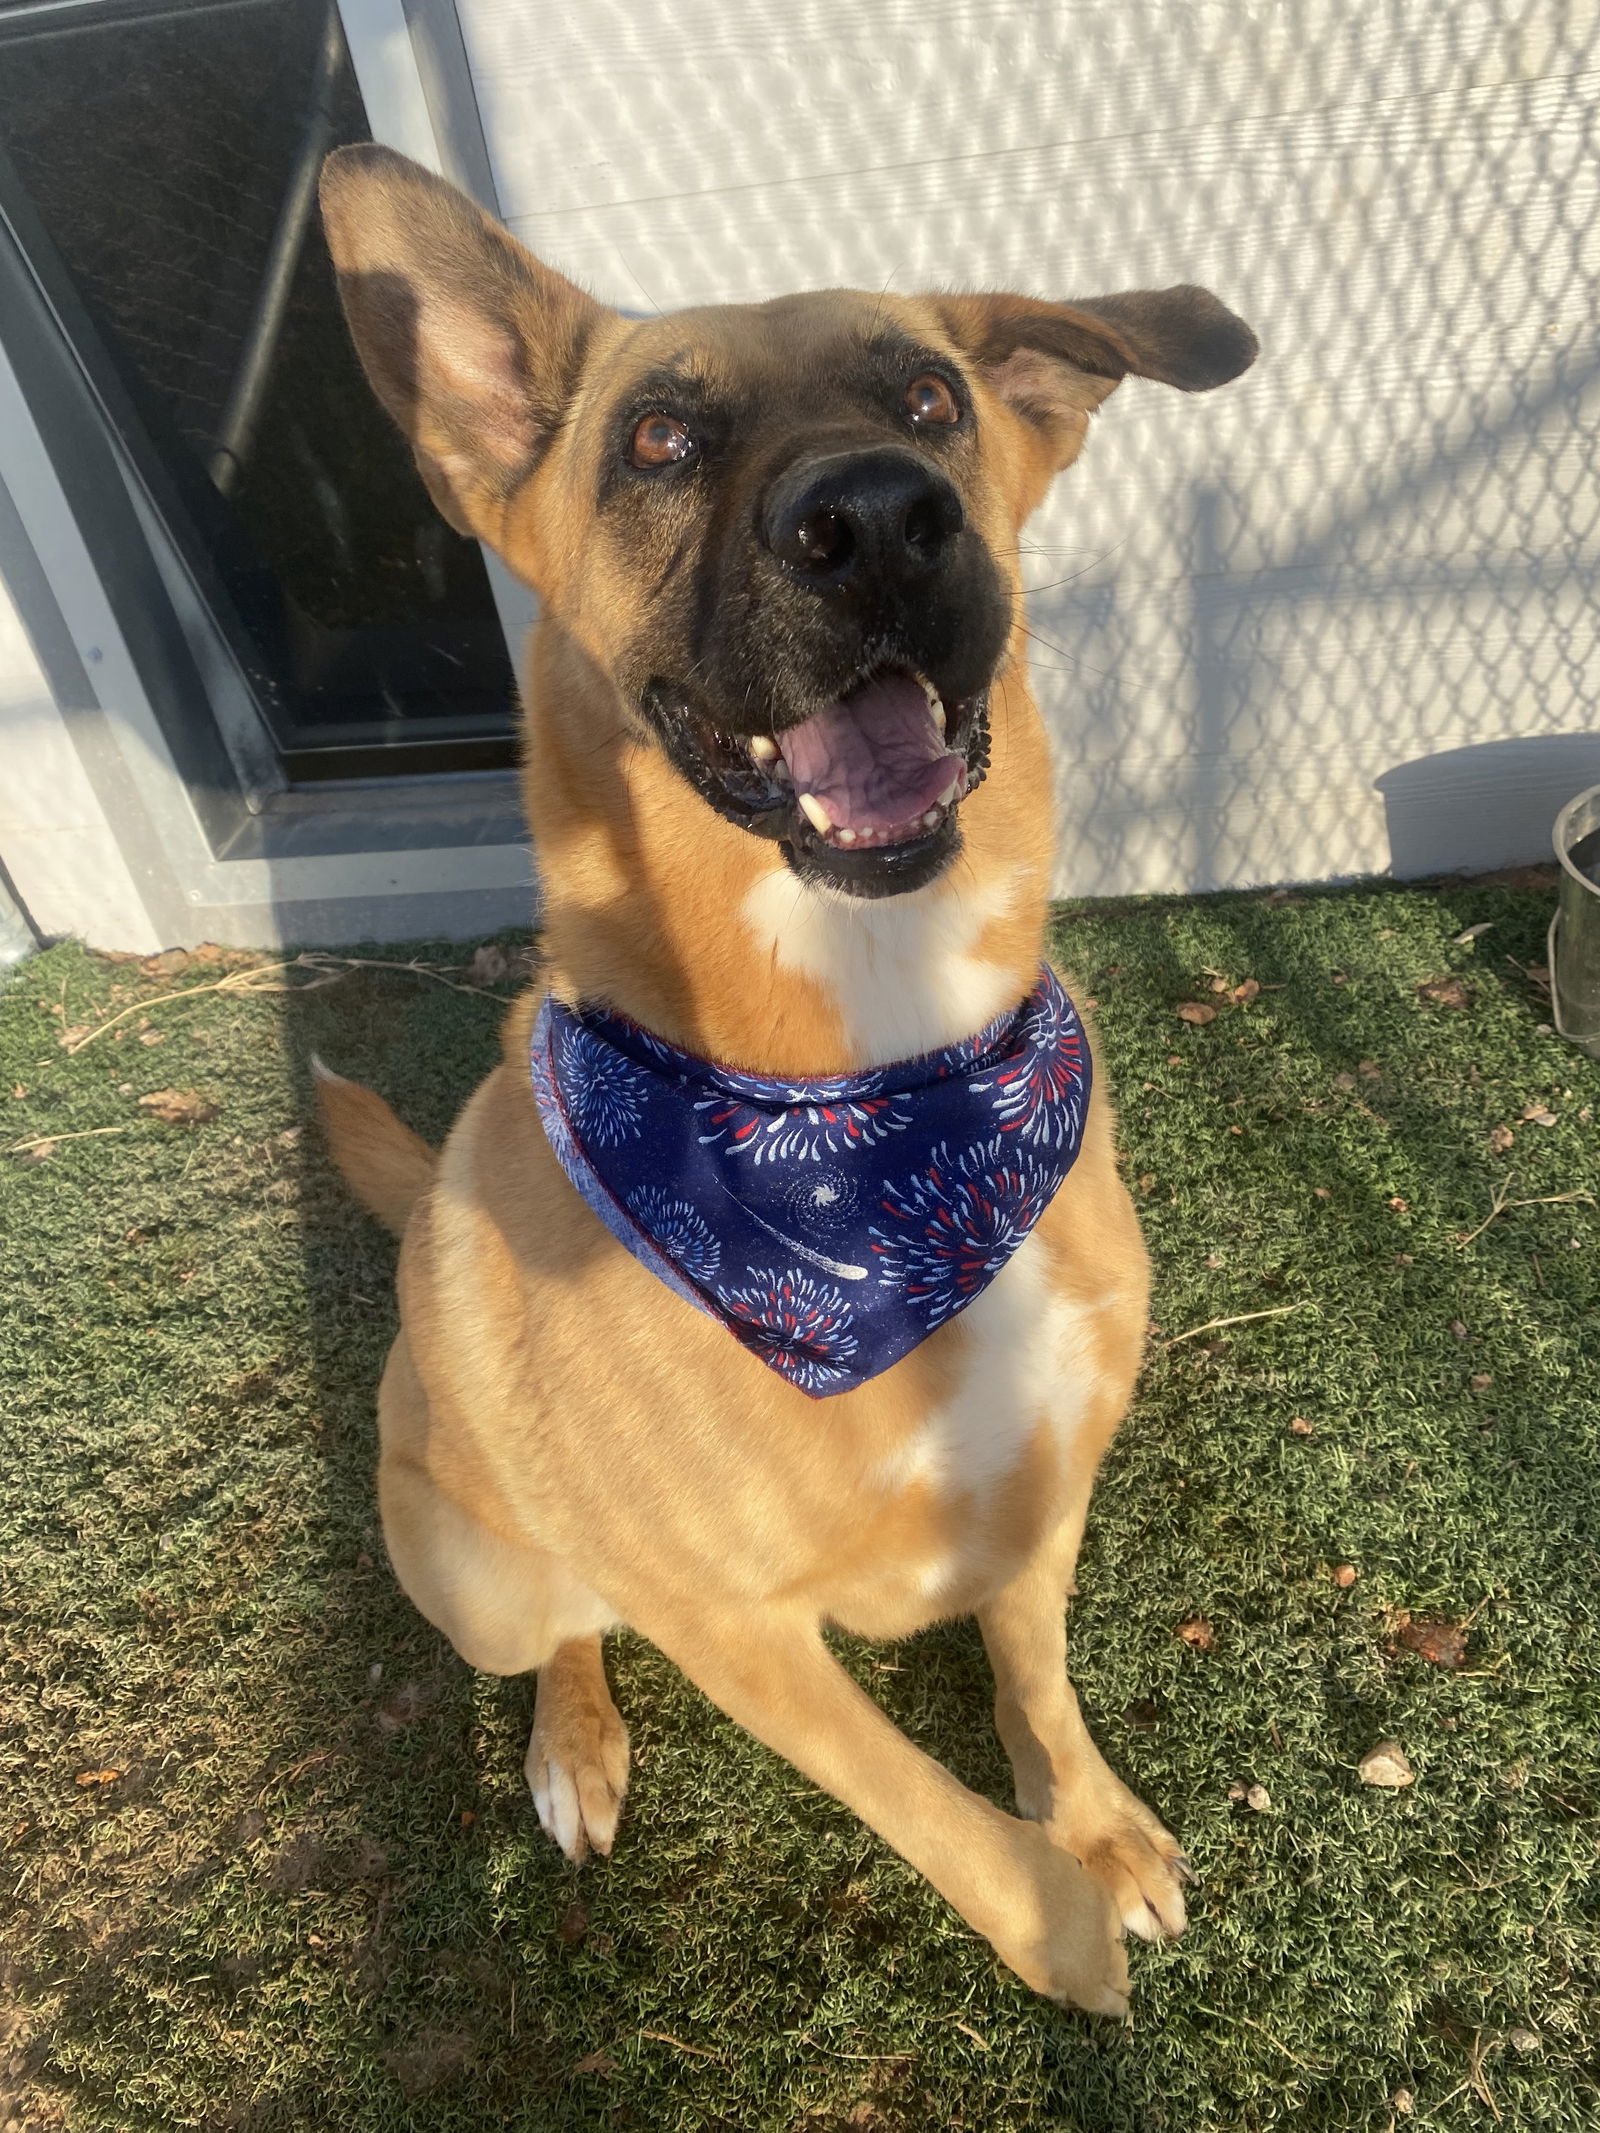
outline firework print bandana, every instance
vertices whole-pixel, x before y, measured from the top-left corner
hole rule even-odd
[[[832,1078],[788,1081],[733,1072],[680,1051],[622,1017],[545,1000],[534,1030],[531,1079],[547,1137],[572,1183],[614,1236],[680,1297],[718,1319],[761,1360],[813,1398],[844,1392],[885,1371],[982,1293],[1028,1236],[1079,1155],[1092,1077],[1088,1045],[1072,1002],[1048,965],[1022,1006],[962,1043],[887,1068]]]

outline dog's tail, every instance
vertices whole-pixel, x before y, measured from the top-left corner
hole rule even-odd
[[[397,1236],[404,1232],[414,1205],[431,1184],[437,1161],[436,1152],[400,1120],[377,1093],[335,1073],[313,1053],[311,1065],[324,1132],[340,1172],[360,1202]]]

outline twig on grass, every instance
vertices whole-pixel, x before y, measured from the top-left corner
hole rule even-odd
[[[1235,1325],[1292,1313],[1304,1307],[1303,1301],[1288,1305],[1250,1313],[1216,1319],[1190,1329],[1161,1343],[1162,1348],[1166,1349],[1204,1333]]]
[[[1232,2014],[1205,2006],[1200,2006],[1197,2011],[1225,2021],[1237,2023],[1253,2028],[1289,2060],[1306,2071],[1315,2074],[1323,2074],[1332,2070],[1325,2065],[1317,2065],[1302,2059],[1285,2045],[1262,2024],[1251,2017]]]
[[[687,2043],[667,2033],[645,2029],[639,2032],[641,2039],[660,2042],[687,2054],[714,2061],[721,2055],[706,2048]]]
[[[14,1155],[45,1146],[53,1147],[59,1143],[79,1139],[119,1133],[130,1130],[146,1121],[132,1120],[123,1123],[71,1132],[46,1134],[10,1145],[5,1152]]]
[[[1495,1189],[1491,1210],[1483,1222],[1473,1231],[1459,1235],[1456,1242],[1463,1248],[1475,1241],[1504,1212],[1532,1206],[1559,1205],[1578,1203],[1594,1204],[1594,1194],[1586,1189],[1577,1189],[1553,1195],[1513,1200],[1508,1196],[1515,1177],[1509,1175]]]
[[[334,955],[310,952],[279,963],[254,966],[231,973],[223,979],[141,999],[126,1006],[66,1047],[69,1056],[79,1053],[105,1032],[132,1015],[171,1005],[199,995],[226,992],[236,996],[311,989],[297,985],[277,986],[261,982],[299,968],[334,977],[349,969],[368,967],[400,971],[427,977],[456,991],[502,1001],[503,995],[448,977],[440,970],[421,962]]]

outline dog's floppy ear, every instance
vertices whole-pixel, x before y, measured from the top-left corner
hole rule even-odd
[[[1211,390],[1240,374],[1255,360],[1259,344],[1250,328],[1206,289],[1179,284],[1166,290],[1134,291],[1066,304],[1007,294],[949,296],[938,301],[946,325],[1001,398],[1056,439],[1068,458],[1082,434],[1086,416],[1128,375],[1144,376],[1189,392]]]
[[[393,150],[364,144],[336,150],[323,165],[321,211],[348,324],[368,379],[408,439],[435,505],[457,530],[494,541],[505,502],[535,463],[576,381],[586,341],[604,308],[530,254],[461,191]]]

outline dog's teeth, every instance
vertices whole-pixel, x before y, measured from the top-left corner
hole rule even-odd
[[[802,811],[819,834],[826,835],[832,826],[832,820],[824,804],[814,794],[804,793],[799,796],[799,804]]]
[[[748,744],[750,754],[757,762],[769,762],[776,758],[779,752],[776,742],[768,736],[758,734],[751,737]]]
[[[945,790],[940,795],[938,804],[942,807],[948,807],[953,803],[960,789],[960,776],[952,780]]]
[[[938,730],[942,733],[946,730],[947,722],[946,711],[941,699],[930,691],[929,700],[930,713]]]
[[[939,806],[927,811],[921,818],[922,825],[927,828],[935,827],[941,819],[942,810]]]
[[[848,826],[841,826],[836,830],[835,835],[838,842],[846,845],[853,844],[856,840],[856,832]]]

